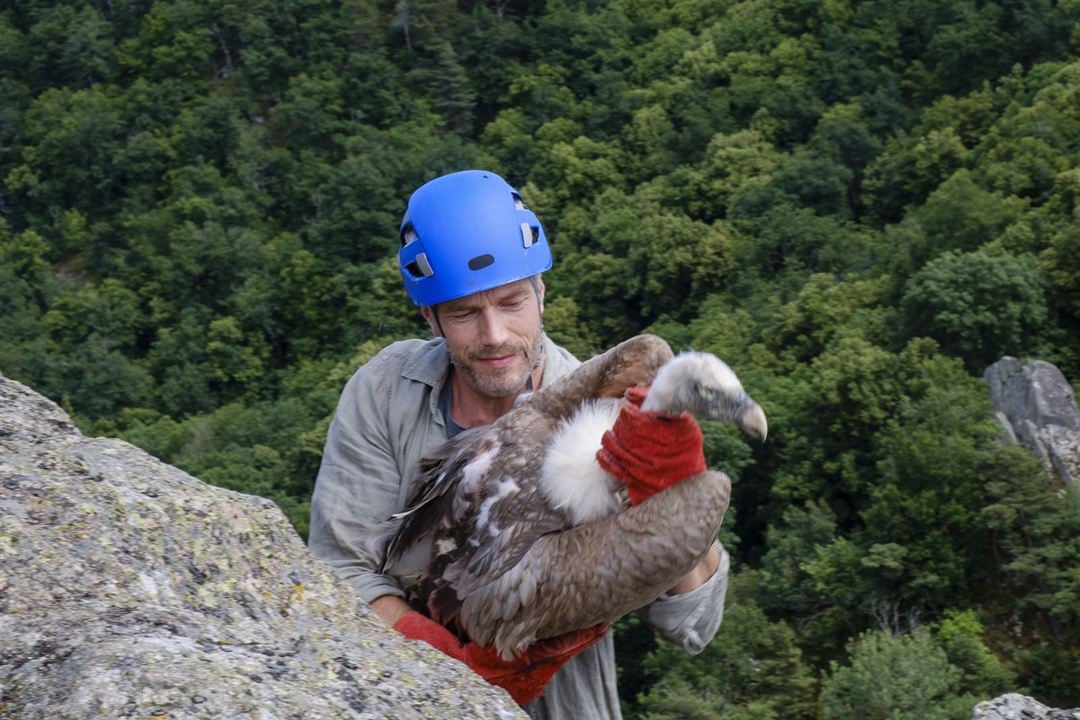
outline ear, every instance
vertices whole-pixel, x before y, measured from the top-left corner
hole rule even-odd
[[[436,320],[432,306],[425,306],[421,308],[421,315],[427,322],[434,337],[441,337],[442,335],[437,320]]]
[[[544,305],[544,298],[546,289],[542,278],[537,278],[536,287],[535,285],[539,306],[539,310],[541,315],[543,314],[545,306]]]

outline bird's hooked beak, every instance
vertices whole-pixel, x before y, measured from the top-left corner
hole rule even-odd
[[[751,437],[764,441],[767,435],[767,420],[763,410],[742,387],[736,375],[722,360],[708,353],[684,352],[665,364],[657,374],[641,406],[643,411],[677,414],[687,410],[699,418],[708,418],[734,424]]]
[[[737,412],[735,418],[735,424],[748,435],[757,439],[763,443],[766,439],[768,432],[767,420],[763,409],[747,395],[745,404]]]

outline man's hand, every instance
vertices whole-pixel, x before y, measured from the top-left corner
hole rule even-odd
[[[519,705],[524,705],[538,698],[554,674],[574,656],[598,642],[607,630],[607,625],[600,625],[592,628],[537,642],[527,648],[520,656],[510,660],[502,660],[493,646],[482,646],[471,642],[463,644],[443,626],[415,611],[410,611],[399,618],[393,625],[394,629],[412,639],[424,641],[446,654],[464,663],[485,680],[506,690]]]
[[[703,435],[695,419],[687,412],[677,416],[642,411],[640,407],[647,393],[648,387],[631,387],[625,393],[626,401],[613,427],[603,435],[601,448],[595,455],[600,466],[623,481],[626,486],[631,504],[636,505],[657,492],[706,469],[703,451]]]

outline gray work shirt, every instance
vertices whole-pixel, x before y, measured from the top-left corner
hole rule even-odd
[[[367,544],[374,528],[405,505],[409,489],[418,472],[418,461],[448,439],[438,399],[449,374],[449,355],[441,338],[425,341],[417,339],[393,343],[360,368],[346,384],[329,430],[312,500],[309,546],[312,553],[329,564],[353,585],[365,603],[384,595],[405,596],[394,578],[375,572],[378,563]],[[582,720],[620,718],[613,641],[609,632],[598,644],[576,656],[556,674],[542,696],[524,709],[536,720]],[[693,654],[699,653],[717,632],[723,612],[730,563],[722,546],[720,568],[705,584],[689,592],[660,598],[645,609],[647,620],[662,636]],[[541,384],[549,383],[580,365],[573,356],[544,337],[546,364]]]

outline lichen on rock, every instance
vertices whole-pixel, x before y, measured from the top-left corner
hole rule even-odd
[[[509,697],[437,651],[406,640],[384,626],[331,570],[311,556],[276,505],[267,500],[210,486],[120,440],[83,437],[57,405],[0,374],[0,718],[300,718],[525,717]]]
[[[1008,693],[988,701],[977,704],[973,710],[972,720],[1080,720],[1080,709],[1067,710],[1051,708],[1030,697],[1016,693]]]

